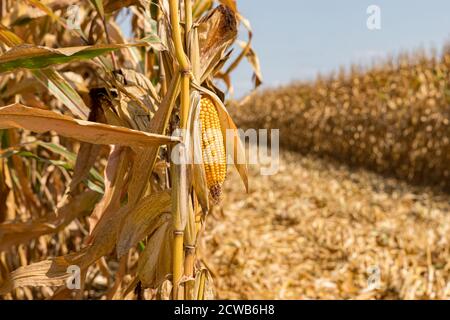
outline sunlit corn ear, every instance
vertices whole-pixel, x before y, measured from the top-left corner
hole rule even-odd
[[[220,200],[222,192],[222,185],[225,180],[227,168],[225,147],[218,112],[214,103],[209,96],[204,95],[202,98],[200,104],[200,119],[201,131],[202,155],[205,171],[207,185],[214,203],[218,203]]]
[[[213,76],[212,72],[216,69],[217,64],[221,62],[227,50],[237,37],[237,22],[235,14],[231,9],[223,5],[221,5],[216,8],[206,17],[200,21],[198,28],[198,32],[200,52],[200,72],[201,76],[200,83],[210,76]]]
[[[238,130],[233,120],[229,114],[224,104],[218,96],[212,91],[204,87],[199,86],[194,83],[193,87],[201,92],[203,96],[208,96],[216,108],[219,120],[223,138],[226,149],[226,159],[228,162],[228,158],[232,159],[235,166],[241,178],[247,192],[248,192],[248,169],[245,149],[239,135]]]
[[[188,185],[192,184],[193,188],[204,214],[208,213],[209,207],[209,192],[207,184],[205,169],[203,164],[202,143],[202,137],[200,121],[201,97],[197,90],[193,90],[191,94],[191,105],[186,136],[186,143],[188,151],[188,156],[192,169],[192,176],[189,177]]]

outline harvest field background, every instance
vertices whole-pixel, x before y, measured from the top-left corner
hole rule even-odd
[[[263,73],[265,62],[282,71],[285,64],[295,63],[278,46],[280,40],[295,46],[294,35],[278,32],[270,48],[278,51],[272,60],[260,59],[273,53],[267,49],[270,37],[258,33],[262,19],[254,27],[244,14],[256,15],[264,5],[249,13],[251,6],[231,0],[123,0],[61,1],[45,0],[0,1],[0,299],[146,299],[450,299],[450,46],[444,44],[433,51],[418,48],[381,57],[367,64],[336,65],[325,73],[314,72],[313,78],[291,81],[286,74],[280,87]],[[234,157],[225,177],[225,163],[183,165],[169,157],[175,151],[204,159],[217,154],[224,159],[225,128],[236,134],[238,129],[279,129],[279,170],[271,175],[261,175],[262,164],[241,164]],[[80,28],[70,28],[70,16],[71,10],[81,10]],[[241,73],[253,74],[250,90],[243,90]],[[257,143],[235,147],[258,153]],[[212,137],[203,137],[205,127],[218,129]],[[254,44],[254,39],[266,39],[261,53]],[[186,129],[186,136],[171,135],[177,128]],[[316,39],[322,30],[309,29]],[[365,7],[361,14],[365,29]]]
[[[355,67],[352,72],[322,78],[312,83],[297,84],[261,92],[242,105],[231,108],[234,118],[244,128],[280,128],[281,159],[279,172],[272,176],[261,176],[258,168],[253,168],[249,196],[238,192],[239,181],[234,177],[228,181],[225,205],[217,214],[217,223],[212,225],[205,248],[210,248],[220,289],[225,298],[294,299],[298,297],[317,299],[375,298],[380,299],[450,299],[450,199],[449,192],[450,116],[450,52],[445,51],[441,57],[403,56],[364,71]],[[367,290],[376,269],[380,282],[376,289]]]

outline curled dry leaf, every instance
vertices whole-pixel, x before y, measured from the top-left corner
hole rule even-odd
[[[252,42],[253,34],[251,26],[249,21],[239,13],[236,14],[238,19],[248,31],[248,42],[238,41],[238,43],[241,47],[241,52],[236,58],[227,68],[224,72],[219,72],[217,77],[223,80],[225,84],[231,93],[233,92],[233,87],[231,83],[230,75],[236,68],[244,57],[248,60],[253,70],[253,75],[254,87],[255,89],[262,84],[263,79],[262,76],[259,59],[255,52],[252,48]]]
[[[171,144],[177,142],[177,138],[137,131],[125,128],[79,120],[50,111],[32,108],[19,104],[12,105],[0,108],[0,128],[16,128],[25,129],[41,133],[53,130],[63,136],[95,144],[115,144],[124,146],[139,147],[146,147],[153,145]]]
[[[84,251],[62,257],[58,257],[49,259],[19,268],[11,273],[5,282],[0,287],[0,294],[4,294],[18,287],[31,286],[60,286],[65,285],[67,280],[72,274],[67,272],[68,267],[72,265],[78,265],[82,268],[84,267],[79,264],[80,258],[84,253]]]
[[[207,268],[203,268],[197,271],[195,276],[194,285],[193,291],[195,300],[214,300],[215,298],[213,281],[212,277],[210,273]]]
[[[259,59],[254,50],[250,46],[250,41],[249,43],[238,41],[239,44],[243,49],[245,53],[245,56],[249,62],[252,67],[254,72],[253,76],[254,86],[256,88],[262,84],[263,79],[260,64]]]
[[[101,150],[101,147],[102,146],[88,143],[81,143],[79,149],[74,167],[74,172],[70,183],[69,190],[70,193],[73,193],[78,185],[82,181],[87,177],[95,162]]]
[[[237,11],[237,7],[236,0],[219,0],[220,3],[226,6],[231,9],[234,13],[235,13],[239,12]]]
[[[159,147],[153,147],[151,148],[146,148],[137,154],[136,160],[134,161],[128,195],[130,203],[136,203],[145,190],[159,151]],[[178,75],[172,79],[167,95],[165,96],[158,109],[151,121],[150,126],[150,132],[163,133],[167,128],[170,116],[180,89],[180,76]]]
[[[170,191],[166,190],[165,191],[157,192],[150,195],[141,200],[137,206],[127,215],[127,218],[120,232],[116,248],[118,257],[121,257],[128,252],[128,250],[149,234],[156,228],[166,221],[167,215],[157,221],[154,220],[160,215],[164,213],[170,212],[171,199],[170,195]]]
[[[140,255],[138,266],[138,276],[144,287],[155,288],[157,287],[166,280],[171,272],[172,266],[172,253],[173,231],[170,220],[168,220],[159,227],[150,238],[143,253]]]
[[[135,71],[136,70],[121,68],[120,73],[123,77],[124,84],[137,86],[145,90],[153,99],[155,101],[160,104],[161,99],[157,91],[157,90],[150,80],[142,74]]]
[[[88,220],[90,233],[91,234],[98,222],[106,212],[119,210],[121,202],[122,189],[126,181],[125,176],[129,165],[127,157],[128,150],[126,148],[118,146],[113,146],[111,149],[107,164],[105,168],[105,189],[104,194],[100,202],[96,206]]]
[[[101,146],[99,145],[82,142],[78,151],[74,168],[72,179],[70,183],[69,190],[72,193],[80,182],[86,178],[89,172],[93,166],[101,150]],[[94,122],[105,123],[106,121],[104,112],[102,108],[102,100],[103,92],[99,93],[100,89],[91,89],[89,93],[92,101],[91,109],[90,111],[88,120]]]
[[[106,0],[104,3],[104,12],[107,13],[112,13],[123,8],[138,4],[142,2],[142,0]]]
[[[172,282],[169,280],[164,280],[160,286],[158,287],[157,296],[159,300],[170,300],[173,287]]]
[[[237,36],[237,21],[234,12],[226,6],[221,5],[215,9],[205,18],[201,21],[198,27],[198,31],[200,54],[201,78],[200,82],[203,82],[207,77],[211,76],[211,72],[216,69],[217,64],[221,61],[225,53]]]

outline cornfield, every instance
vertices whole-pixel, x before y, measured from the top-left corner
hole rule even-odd
[[[230,74],[243,59],[247,58],[259,76],[257,57],[251,47],[251,31],[248,21],[239,14],[234,0],[184,0],[77,1],[71,0],[7,0],[0,2],[0,298],[7,299],[208,299],[214,298],[214,288],[211,276],[197,245],[204,230],[208,214],[220,200],[222,184],[226,176],[225,130],[233,131],[236,151],[243,149],[237,137],[237,129],[224,104],[225,94],[216,87],[217,80],[231,88]],[[129,18],[133,39],[126,39],[119,21],[123,13]],[[248,41],[235,46],[239,23],[248,28]],[[242,190],[247,184],[247,165],[235,161],[235,166],[243,181]],[[191,158],[220,159],[207,163],[194,163]],[[216,129],[212,140],[201,133],[210,129]],[[234,47],[237,56],[230,55]]]
[[[231,171],[224,186],[224,198],[219,209],[214,211],[201,244],[215,281],[218,297],[225,299],[427,299],[450,299],[450,206],[449,195],[426,186],[415,186],[402,180],[384,177],[370,170],[354,168],[332,159],[300,154],[293,151],[282,150],[280,154],[280,167],[276,175],[262,176],[257,166],[249,165],[250,188],[247,195],[236,189],[240,182],[237,174]]]
[[[354,66],[349,73],[343,69],[339,72],[326,77],[322,76],[312,83],[299,83],[276,89],[267,90],[249,99],[241,106],[231,109],[233,115],[241,127],[252,128],[280,128],[280,144],[290,149],[334,158],[348,164],[365,167],[380,173],[397,177],[414,183],[433,185],[449,190],[450,181],[450,53],[447,47],[440,57],[434,54],[430,57],[424,53],[410,54],[401,54],[396,60],[392,59],[379,63],[367,70]]]
[[[245,195],[232,191],[238,180],[237,175],[232,175],[221,209],[213,216],[216,222],[211,224],[204,242],[221,297],[233,299],[450,299],[450,207],[449,196],[450,144],[450,52],[446,48],[441,56],[418,53],[411,55],[402,54],[396,60],[390,59],[369,68],[354,67],[347,73],[343,67],[339,73],[319,77],[314,81],[267,89],[231,106],[229,110],[239,127],[250,129],[261,128],[280,129],[280,144],[286,148],[281,151],[279,172],[271,176],[261,176],[257,167],[250,166],[250,193]]]
[[[450,49],[445,47],[441,54],[406,54],[379,62],[368,69],[356,66],[309,82],[300,82],[251,94],[239,102],[225,99],[233,91],[232,74],[244,59],[251,65],[255,89],[262,83],[259,60],[253,48],[251,23],[239,12],[236,0],[0,0],[0,300],[79,299],[118,300],[294,299],[448,299],[450,295],[450,201]],[[258,153],[256,145],[244,146],[238,127],[245,129],[280,129],[281,155],[277,174],[263,176],[257,167],[241,161],[241,154]],[[126,24],[131,30],[131,36],[125,35]]]

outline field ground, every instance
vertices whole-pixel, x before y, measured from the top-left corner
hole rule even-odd
[[[427,188],[415,187],[394,179],[388,179],[362,169],[354,170],[340,164],[282,150],[280,171],[274,176],[261,176],[257,167],[251,167],[250,192],[246,194],[235,170],[230,168],[223,204],[209,219],[203,243],[208,265],[214,272],[218,298],[231,299],[237,298],[248,299],[349,299],[366,298],[403,299],[450,299],[450,196]],[[376,269],[380,271],[379,289],[367,290],[369,279],[377,279]]]

